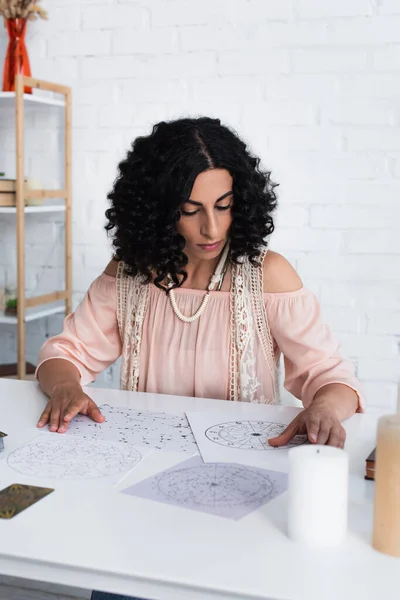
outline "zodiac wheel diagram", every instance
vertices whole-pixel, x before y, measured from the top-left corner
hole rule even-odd
[[[166,499],[182,505],[217,508],[243,506],[248,504],[261,503],[267,498],[273,498],[276,494],[276,484],[272,478],[256,469],[227,464],[211,464],[199,466],[184,468],[162,474],[157,479],[155,485],[158,493]]]
[[[208,439],[213,442],[231,448],[251,450],[268,450],[287,449],[305,443],[308,436],[300,435],[295,436],[287,445],[274,448],[268,443],[268,439],[278,436],[286,429],[286,425],[273,422],[261,421],[233,421],[212,426],[206,430],[205,434]]]
[[[112,475],[129,469],[136,465],[141,459],[141,455],[136,449],[117,443],[112,443],[95,440],[89,440],[73,438],[58,439],[48,438],[35,440],[11,452],[8,458],[8,465],[13,469],[26,475],[41,477],[69,479],[88,479]]]

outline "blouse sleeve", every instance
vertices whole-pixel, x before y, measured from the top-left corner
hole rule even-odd
[[[341,356],[338,343],[327,326],[322,322],[320,306],[316,296],[304,288],[294,292],[265,294],[268,319],[272,337],[284,356],[285,372],[284,386],[289,392],[302,401],[304,407],[309,407],[319,389],[328,384],[339,383],[346,385],[354,390],[359,398],[358,412],[363,412],[365,408],[363,399],[361,386],[354,374],[354,367],[352,363]]]
[[[45,361],[55,358],[67,359],[77,367],[81,375],[81,384],[86,385],[92,381],[104,370],[119,358],[122,348],[116,316],[116,278],[102,273],[91,285],[84,298],[73,314],[67,316],[64,322],[62,333],[46,340],[39,353],[39,363],[35,373]]]

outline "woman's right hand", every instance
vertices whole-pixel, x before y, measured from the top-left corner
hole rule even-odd
[[[49,428],[51,432],[64,433],[67,429],[70,422],[78,413],[86,415],[96,422],[100,423],[104,421],[104,417],[95,403],[88,395],[84,393],[81,385],[77,382],[63,382],[53,386],[48,402],[45,409],[41,415],[37,426],[42,427],[49,423]]]

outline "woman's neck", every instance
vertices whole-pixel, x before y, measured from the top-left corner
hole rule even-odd
[[[202,259],[188,257],[189,261],[185,268],[187,274],[187,278],[182,287],[185,288],[205,290],[208,288],[212,276],[220,260],[221,256],[219,254],[215,259],[205,260],[200,260]]]

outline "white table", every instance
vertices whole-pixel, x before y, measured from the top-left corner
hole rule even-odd
[[[379,598],[398,600],[400,592],[400,560],[382,555],[371,548],[373,483],[363,480],[365,458],[375,443],[376,415],[354,415],[346,424],[351,469],[350,496],[350,520],[348,540],[342,547],[323,551],[304,548],[293,543],[286,536],[286,493],[238,522],[121,494],[117,488],[103,488],[97,484],[61,482],[49,497],[10,520],[0,520],[0,574],[137,596],[153,600],[238,599],[255,600],[375,600]],[[35,383],[0,379],[0,428],[8,433],[6,452],[33,438],[36,433],[35,424],[46,400]],[[232,410],[232,403],[89,388],[89,393],[96,402],[178,413],[184,410]],[[179,454],[154,453],[134,469],[132,482],[141,480],[186,458]],[[0,460],[0,488],[15,482],[32,484],[32,478],[4,476],[2,469],[3,456]],[[281,408],[283,412],[296,415],[298,408]],[[49,485],[42,479],[37,479],[36,485]],[[244,411],[252,410],[252,406],[242,404]],[[266,418],[270,407],[265,406]]]

